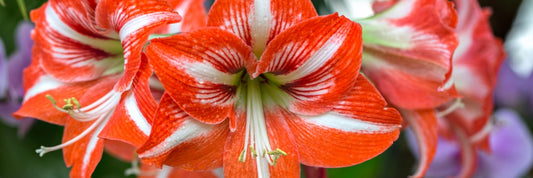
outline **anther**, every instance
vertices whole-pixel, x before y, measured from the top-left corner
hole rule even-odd
[[[287,153],[278,148],[275,149],[277,150],[267,152],[267,154],[273,156],[274,158],[273,157],[273,161],[272,165],[275,166],[277,164],[277,160],[283,155],[283,156],[287,156]]]
[[[72,99],[68,98],[70,99],[64,99],[64,100],[66,104],[62,106],[62,109],[69,111],[72,111],[74,109],[74,105],[72,103]]]
[[[287,156],[287,153],[278,148],[275,149],[277,150],[267,152],[268,155],[280,155]]]
[[[74,97],[71,98],[71,99],[74,104],[75,104],[78,111],[81,112],[80,110],[81,106],[81,105],[78,100]]]
[[[244,163],[245,161],[245,150],[242,150],[242,151],[239,157],[239,161]]]
[[[253,147],[254,146],[250,145],[250,149],[252,154],[251,158],[252,156],[252,159],[256,158],[258,155],[256,151]]]

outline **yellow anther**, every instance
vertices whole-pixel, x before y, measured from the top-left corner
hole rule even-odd
[[[250,145],[250,149],[252,154],[252,159],[256,158],[258,155],[256,151],[253,147],[254,146]]]
[[[245,161],[245,150],[242,150],[242,151],[239,157],[239,161],[244,163]]]
[[[287,156],[287,153],[278,148],[275,149],[277,150],[267,152],[267,154],[273,156],[273,160],[272,164],[274,167],[277,163],[277,161],[283,154],[283,156]]]
[[[72,103],[72,99],[68,98],[70,99],[64,99],[64,100],[66,104],[62,106],[62,109],[69,111],[73,110],[74,109],[74,105]]]
[[[275,149],[277,150],[267,152],[268,155],[278,156],[283,155],[283,156],[287,156],[287,153],[278,148]]]
[[[72,101],[76,106],[78,110],[81,108],[81,105],[78,100],[74,97],[71,98]]]

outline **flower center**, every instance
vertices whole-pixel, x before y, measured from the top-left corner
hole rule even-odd
[[[250,154],[251,158],[256,160],[258,175],[268,175],[268,165],[276,165],[277,161],[282,155],[286,157],[287,153],[278,148],[272,149],[268,136],[266,122],[265,123],[263,96],[265,96],[265,91],[262,91],[262,85],[268,85],[267,79],[261,76],[255,79],[251,79],[246,75],[242,86],[242,91],[246,110],[246,121],[245,140],[241,154],[239,158],[240,163],[246,161],[247,154]]]
[[[85,122],[94,121],[90,126],[81,133],[75,137],[59,145],[51,147],[46,147],[42,146],[38,149],[36,151],[41,157],[45,154],[49,152],[61,149],[74,143],[86,136],[92,131],[93,131],[98,127],[106,124],[109,119],[114,111],[119,101],[120,101],[121,93],[113,91],[110,92],[91,104],[85,107],[82,107],[79,101],[75,97],[64,99],[66,104],[59,108],[55,99],[50,95],[45,95],[52,103],[55,108],[60,111],[67,113],[74,119],[81,122]]]

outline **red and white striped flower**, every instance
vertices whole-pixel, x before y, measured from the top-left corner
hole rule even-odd
[[[452,74],[452,58],[458,43],[455,27],[457,23],[457,17],[452,2],[445,0],[366,0],[366,6],[349,6],[338,10],[345,10],[350,14],[361,12],[369,12],[368,17],[362,18],[353,17],[354,21],[359,22],[363,27],[363,60],[361,69],[390,103],[399,108],[402,115],[414,132],[420,144],[420,166],[413,176],[418,177],[423,176],[433,158],[436,149],[438,129],[437,120],[437,113],[433,110],[459,96],[454,88]],[[344,0],[330,0],[331,7],[339,7],[338,2]]]
[[[493,92],[496,82],[498,71],[502,62],[505,57],[505,52],[501,40],[495,37],[492,32],[489,21],[490,10],[481,8],[476,0],[455,0],[459,20],[457,28],[457,33],[459,37],[459,45],[453,57],[453,71],[452,76],[457,92],[462,96],[461,100],[464,106],[456,109],[443,117],[443,125],[444,135],[455,134],[461,144],[462,165],[462,169],[458,176],[461,177],[469,177],[473,175],[476,169],[476,154],[475,149],[479,149],[490,152],[489,136],[495,122],[491,119],[493,110]],[[454,103],[449,103],[443,108],[447,108]]]
[[[174,10],[180,11],[201,10],[198,14],[205,13],[200,1],[172,1],[172,7],[167,1],[159,0],[136,1],[132,0],[51,0],[31,13],[32,20],[36,25],[32,35],[34,41],[32,65],[24,71],[25,98],[22,108],[14,114],[20,117],[31,117],[52,123],[65,126],[63,144],[52,147],[42,147],[36,151],[41,155],[51,151],[63,149],[66,166],[73,166],[69,175],[76,177],[90,177],[100,159],[104,146],[115,147],[112,141],[103,143],[105,139],[122,141],[138,147],[147,139],[151,129],[152,116],[157,105],[150,92],[149,79],[152,74],[152,69],[142,51],[149,37],[155,29],[159,32],[176,32],[175,28],[167,26],[179,22],[182,18]],[[205,19],[190,16],[188,22],[200,24],[205,23]],[[195,25],[182,24],[191,28]]]
[[[358,24],[336,14],[318,17],[310,1],[292,0],[249,1],[245,0],[217,0],[208,15],[208,28],[180,34],[167,38],[153,39],[146,49],[146,53],[166,91],[162,98],[154,118],[153,129],[148,140],[137,152],[143,161],[157,166],[168,165],[191,170],[209,170],[223,166],[225,177],[295,177],[300,175],[300,163],[312,166],[329,167],[349,166],[363,162],[381,153],[397,139],[402,121],[396,109],[388,108],[384,99],[364,76],[359,74],[362,54],[361,28]]]

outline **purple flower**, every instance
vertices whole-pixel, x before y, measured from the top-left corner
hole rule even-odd
[[[531,167],[533,163],[533,140],[525,124],[518,115],[513,110],[507,109],[502,109],[497,111],[494,115],[496,119],[497,123],[491,133],[490,138],[490,145],[492,152],[488,153],[481,151],[477,151],[477,168],[474,177],[492,178],[507,177],[518,177],[526,173]],[[426,174],[427,177],[446,177],[455,176],[460,172],[461,166],[460,144],[456,141],[443,138],[439,138],[437,150],[435,157]],[[408,144],[415,155],[419,155],[416,145],[416,139],[412,133],[408,131],[407,136]]]
[[[524,0],[521,5],[513,24],[512,28],[509,33],[505,42],[505,46],[508,55],[508,59],[501,68],[495,93],[495,98],[496,104],[502,106],[519,108],[521,110],[533,110],[533,46],[531,42],[533,39],[533,0]],[[523,105],[529,102],[529,107],[524,108]]]
[[[529,102],[530,108],[533,109],[533,74],[528,77],[524,77],[518,74],[513,70],[508,61],[507,61],[502,64],[499,72],[498,81],[495,91],[495,101],[497,105],[508,107],[518,107],[525,104]]]
[[[5,56],[4,45],[2,41],[0,39],[0,98],[4,98],[6,94],[7,88],[7,69]]]
[[[18,126],[19,130],[19,136],[23,136],[28,130],[33,122],[33,119],[28,118],[20,120],[16,120],[11,114],[20,108],[24,92],[22,81],[22,76],[23,70],[31,63],[31,53],[33,42],[31,39],[31,30],[33,29],[33,25],[29,22],[21,22],[17,28],[16,33],[16,40],[17,50],[10,56],[8,60],[5,59],[5,53],[3,44],[0,43],[0,98],[2,102],[0,102],[0,117],[2,122],[10,126]]]

